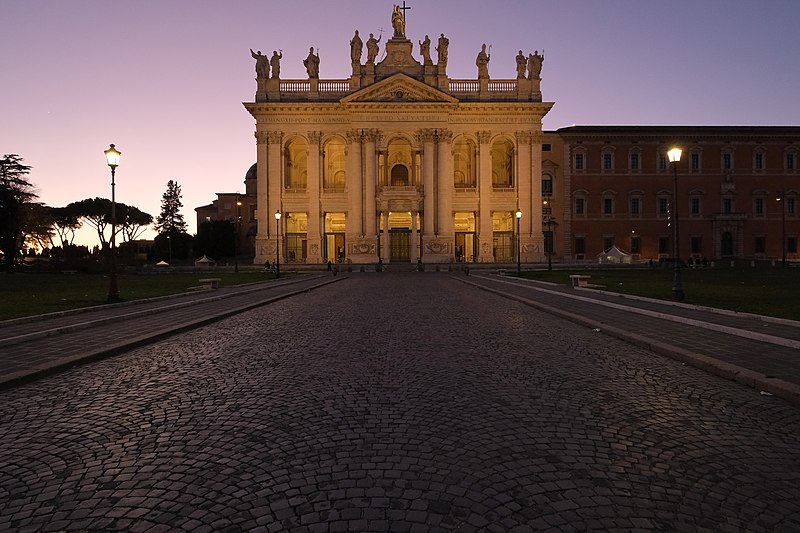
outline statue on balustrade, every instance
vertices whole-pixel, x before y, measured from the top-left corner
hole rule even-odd
[[[538,49],[534,54],[530,55],[528,59],[528,79],[541,79],[540,77],[542,66],[544,59],[544,49],[542,55],[538,55]]]
[[[449,39],[445,37],[443,32],[438,40],[438,46],[435,48],[438,53],[438,64],[442,67],[446,67],[448,59],[448,53]]]
[[[255,52],[251,49],[250,49],[252,57],[256,60],[255,68],[258,79],[264,79],[269,77],[269,61],[267,57],[260,52],[262,51]]]
[[[420,53],[422,56],[424,61],[424,65],[433,65],[432,60],[430,54],[430,50],[431,42],[429,36],[425,35],[424,41],[419,41],[420,47]]]
[[[374,38],[374,34],[370,33],[370,36],[367,42],[367,63],[374,63],[379,51],[378,43],[380,42],[382,35],[377,39]]]
[[[405,38],[405,19],[399,5],[394,5],[392,16],[392,25],[394,33],[394,38]]]
[[[270,60],[270,64],[272,71],[272,79],[279,79],[280,75],[280,61],[282,58],[282,50],[278,51],[273,51],[273,54]]]
[[[306,68],[309,78],[319,78],[319,65],[320,59],[318,53],[315,56],[314,51],[314,47],[310,47],[310,51],[306,59],[303,60],[303,63]]]
[[[527,58],[523,53],[521,49],[516,57],[517,79],[524,79],[526,76]]]
[[[359,35],[358,30],[355,30],[354,37],[350,40],[351,52],[351,61],[354,63],[360,63],[360,61],[363,49],[363,43]]]
[[[486,53],[486,44],[484,43],[479,53],[476,58],[476,64],[478,68],[478,79],[482,79],[489,78],[488,68],[488,64],[490,60],[490,53]]]

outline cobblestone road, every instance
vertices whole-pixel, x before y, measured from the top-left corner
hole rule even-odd
[[[354,274],[350,279],[109,359],[0,393],[0,530],[132,530],[397,531],[667,530],[800,531],[800,411],[781,400],[659,357],[601,334],[454,281],[444,274]]]

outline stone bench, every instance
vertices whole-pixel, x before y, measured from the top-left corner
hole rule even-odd
[[[570,275],[571,282],[573,288],[579,287],[580,288],[584,288],[588,287],[591,276],[587,275]]]
[[[218,289],[222,278],[206,278],[204,279],[200,279],[199,281],[204,289]]]

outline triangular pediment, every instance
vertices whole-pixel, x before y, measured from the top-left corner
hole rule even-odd
[[[402,73],[398,73],[359,90],[347,96],[340,101],[344,103],[393,102],[401,103],[412,102],[429,102],[458,103],[457,99],[444,92],[439,90]]]

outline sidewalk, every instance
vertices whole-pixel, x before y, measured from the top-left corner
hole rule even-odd
[[[482,274],[455,278],[460,281],[535,307],[718,375],[783,398],[800,406],[800,322],[732,312],[673,302],[632,297],[591,289],[575,289],[566,286],[496,275]]]
[[[170,335],[216,321],[231,315],[341,280],[347,276],[313,275],[178,295],[109,305],[0,322],[0,389],[73,366],[125,351]]]

